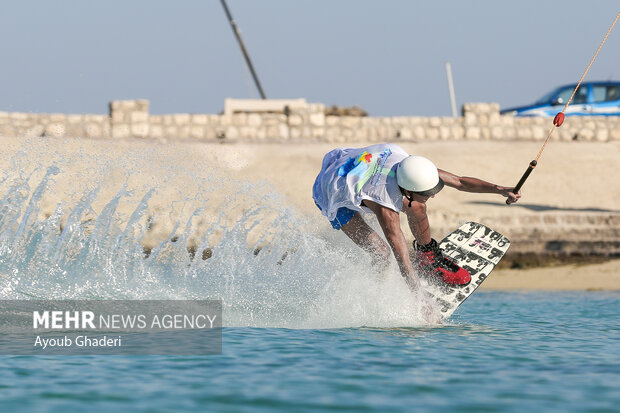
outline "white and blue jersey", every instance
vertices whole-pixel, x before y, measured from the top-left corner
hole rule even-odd
[[[338,215],[343,213],[342,208],[357,212],[371,212],[367,207],[361,205],[363,200],[370,200],[397,212],[401,210],[403,197],[398,186],[396,176],[396,170],[400,161],[409,156],[400,146],[393,144],[378,144],[362,148],[341,148],[335,149],[326,154],[323,160],[322,168],[316,179],[313,188],[313,199],[323,214],[331,221],[334,228],[338,228],[346,222],[333,225]],[[347,221],[355,214],[349,212]]]

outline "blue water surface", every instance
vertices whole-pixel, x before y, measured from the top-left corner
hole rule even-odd
[[[618,412],[620,403],[620,294],[615,292],[537,293],[480,292],[471,297],[446,326],[419,328],[362,328],[300,330],[276,328],[224,328],[223,355],[196,357],[166,356],[0,356],[0,404],[2,411],[31,411],[54,412],[79,411],[141,411],[148,412],[203,411],[247,412],[360,411],[392,412],[409,411],[563,411]]]

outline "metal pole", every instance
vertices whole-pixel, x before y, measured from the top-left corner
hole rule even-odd
[[[452,114],[453,117],[457,117],[457,111],[455,97],[453,81],[452,76],[451,66],[450,62],[446,62],[446,67],[447,77],[450,95]]]
[[[255,83],[260,95],[262,99],[266,99],[266,97],[257,75],[255,71],[246,48],[242,39],[240,30],[238,28],[229,10],[225,0],[220,0],[235,35],[240,46],[241,50]]]

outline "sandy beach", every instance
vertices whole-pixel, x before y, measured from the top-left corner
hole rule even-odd
[[[42,201],[44,213],[51,214],[59,202],[70,203],[98,183],[99,191],[93,204],[94,215],[126,184],[138,194],[147,188],[157,188],[148,205],[162,215],[179,200],[191,200],[192,194],[207,190],[211,179],[228,179],[233,186],[246,182],[258,186],[248,188],[250,192],[267,187],[282,195],[284,204],[296,210],[304,224],[312,224],[320,231],[332,231],[328,223],[315,207],[311,198],[311,187],[325,153],[338,144],[293,142],[264,144],[242,143],[151,142],[142,140],[104,141],[77,139],[28,139],[0,137],[5,154],[0,162],[7,178],[2,185],[3,197],[13,177],[20,175],[31,175],[30,187],[35,187],[49,165],[57,165],[63,172],[54,177],[54,191],[48,192]],[[620,153],[620,143],[552,142],[546,150],[537,168],[524,188],[522,202],[508,207],[500,196],[484,194],[468,194],[448,189],[429,202],[429,214],[433,228],[454,228],[462,221],[473,217],[532,216],[542,211],[552,211],[581,213],[591,211],[619,212],[620,186],[617,182],[617,160]],[[538,142],[435,141],[401,144],[409,153],[423,155],[433,160],[438,167],[460,175],[474,176],[502,185],[514,185],[540,147]],[[555,266],[521,270],[498,269],[483,286],[488,290],[620,290],[620,260],[615,259],[601,264]],[[126,202],[118,208],[121,215],[130,213],[136,205]],[[223,194],[213,193],[214,208],[222,208]],[[350,242],[343,234],[337,241]],[[165,234],[166,224],[162,222],[161,231]],[[436,238],[444,235],[434,232]],[[352,146],[365,146],[363,142]]]
[[[620,290],[620,260],[616,259],[600,264],[579,265],[575,264],[526,269],[496,269],[480,288],[486,290],[520,290],[524,291],[531,290],[556,291],[595,291]]]

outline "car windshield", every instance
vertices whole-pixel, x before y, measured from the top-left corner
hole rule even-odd
[[[553,97],[557,95],[557,93],[563,88],[557,88],[547,93],[542,97],[535,102],[537,104],[544,104],[549,102]]]
[[[568,90],[569,92],[569,97],[572,92],[574,86],[570,86],[566,87],[559,87],[546,94],[537,101],[536,100],[536,104],[545,104],[550,103],[552,99],[556,98],[556,97],[561,94],[565,94]]]
[[[544,105],[543,104],[559,105],[563,104],[569,100],[572,95],[574,90],[574,85],[557,88],[547,94],[537,101],[536,104]],[[587,101],[588,88],[586,85],[582,85],[577,90],[570,104],[585,104]]]

